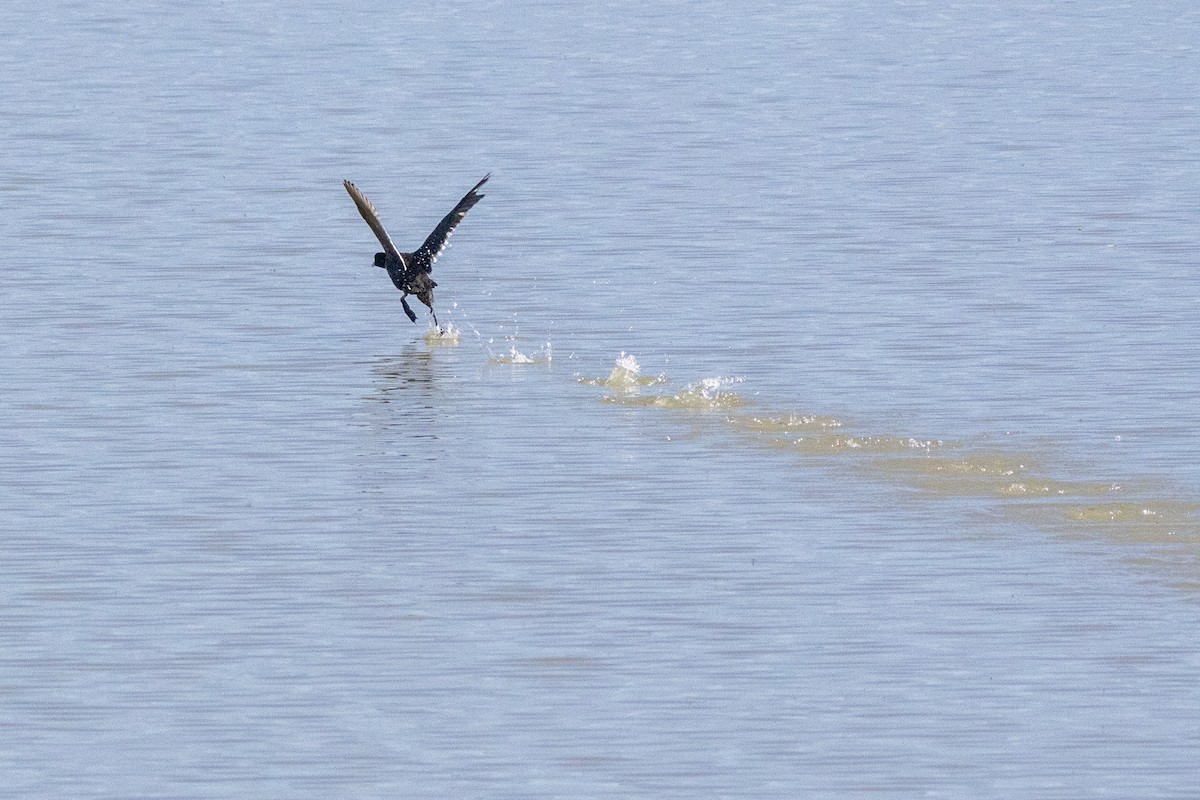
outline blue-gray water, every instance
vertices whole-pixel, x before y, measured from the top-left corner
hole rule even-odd
[[[1200,263],[1200,52],[1194,3],[866,2],[749,6],[738,2],[413,4],[45,3],[0,8],[0,795],[16,798],[632,798],[1192,798],[1200,795]],[[461,332],[457,343],[426,340],[371,257],[378,247],[339,184],[352,179],[373,199],[400,248],[412,248],[486,171],[495,175],[437,266],[439,315]]]

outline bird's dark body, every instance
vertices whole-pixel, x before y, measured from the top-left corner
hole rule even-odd
[[[402,253],[400,258],[396,258],[386,253],[376,253],[375,258],[375,265],[384,268],[395,287],[403,293],[401,300],[406,314],[415,323],[416,317],[404,298],[411,293],[430,309],[436,323],[436,316],[433,310],[433,290],[437,285],[430,276],[428,271],[419,271],[408,265],[413,265],[413,254]]]
[[[401,302],[407,316],[415,323],[416,316],[405,301],[410,293],[429,308],[437,325],[437,321],[433,306],[433,289],[438,285],[430,276],[433,264],[444,249],[450,236],[469,210],[484,196],[477,191],[489,178],[489,174],[473,187],[430,234],[420,248],[411,253],[401,253],[394,246],[383,227],[373,206],[355,185],[345,180],[344,185],[364,219],[385,248],[385,252],[375,254],[374,265],[385,269],[396,288],[402,292]]]
[[[415,294],[430,291],[438,285],[429,276],[429,269],[421,270],[413,262],[413,254],[400,254],[403,260],[392,257],[385,253],[376,253],[375,258],[375,265],[384,268],[394,284],[399,291]]]

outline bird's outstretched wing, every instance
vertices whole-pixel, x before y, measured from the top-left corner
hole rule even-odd
[[[361,215],[376,236],[386,252],[398,259],[403,260],[381,223],[374,207],[364,194],[352,183],[344,180],[344,186],[356,205]]]
[[[477,191],[490,179],[490,172],[467,193],[450,213],[446,215],[413,255],[411,270],[415,272],[430,272],[434,262],[445,248],[449,238],[466,214],[484,196]]]

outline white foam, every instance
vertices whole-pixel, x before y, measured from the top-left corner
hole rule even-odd
[[[507,363],[518,364],[528,364],[535,363],[533,359],[517,350],[515,346],[510,346],[510,355]]]
[[[677,394],[669,398],[661,398],[661,405],[684,408],[709,409],[731,408],[742,405],[744,400],[729,388],[744,381],[743,377],[710,377],[688,384]]]
[[[622,351],[620,355],[616,360],[616,368],[623,370],[631,375],[636,376],[640,374],[641,368],[636,358],[633,354],[628,354]]]
[[[459,344],[461,337],[461,330],[453,326],[453,324],[447,324],[443,329],[436,326],[431,326],[424,335],[424,340],[427,344],[436,345],[455,345]]]
[[[548,340],[532,357],[518,350],[515,345],[510,345],[509,354],[497,356],[492,354],[489,346],[489,363],[498,364],[529,365],[549,365],[552,361],[552,345]]]
[[[615,365],[604,384],[608,387],[615,390],[632,391],[640,385],[639,381],[641,368],[635,356],[622,352],[616,360]]]

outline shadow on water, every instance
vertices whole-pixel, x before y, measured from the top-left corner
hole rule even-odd
[[[1061,474],[1062,470],[1042,464],[1043,452],[997,446],[991,441],[951,441],[858,430],[847,422],[825,415],[799,412],[763,413],[748,410],[746,401],[733,390],[741,379],[707,378],[672,391],[665,376],[643,376],[635,357],[622,353],[607,378],[577,378],[581,383],[606,389],[602,402],[705,413],[713,426],[746,437],[746,441],[840,471],[850,469],[860,478],[898,486],[934,499],[976,499],[979,513],[1042,530],[1066,540],[1100,544],[1123,561],[1190,594],[1200,595],[1200,503],[1174,495],[1162,482],[1142,478],[1135,481],[1098,479]]]

